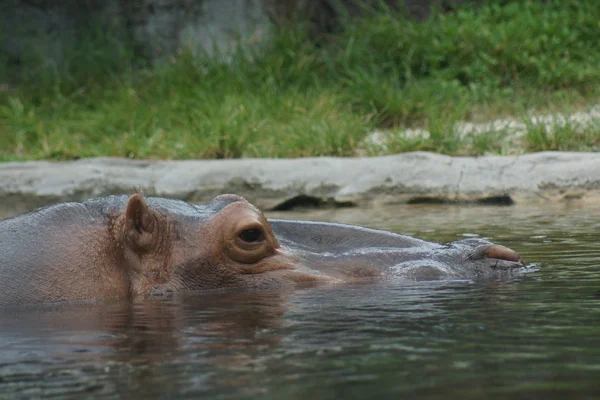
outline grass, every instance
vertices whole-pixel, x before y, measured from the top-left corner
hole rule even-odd
[[[576,151],[589,150],[600,151],[600,120],[593,121],[589,124],[583,125],[569,120],[565,121],[556,120],[549,123],[533,122],[527,121],[527,129],[525,137],[526,147],[527,151],[556,150],[565,150]]]
[[[347,111],[334,93],[322,92],[293,92],[264,97],[250,93],[230,94],[217,98],[206,97],[206,93],[184,96],[177,93],[140,93],[129,87],[111,92],[111,98],[93,105],[69,101],[56,110],[42,111],[13,98],[3,110],[3,118],[11,127],[12,135],[1,135],[0,148],[10,151],[4,158],[71,158],[108,155],[139,158],[191,158],[286,157],[335,154],[349,155],[363,136],[365,124],[364,118]]]
[[[223,63],[223,55],[179,53],[160,66],[153,66],[136,56],[129,46],[103,33],[102,29],[90,30],[59,64],[35,51],[27,55],[15,75],[8,58],[0,59],[0,71],[17,81],[10,89],[0,89],[0,160],[65,159],[94,156],[171,159],[260,157],[349,156],[365,150],[364,138],[374,129],[385,130],[385,146],[369,146],[370,154],[423,150],[459,155],[549,150],[598,150],[600,139],[599,123],[580,128],[571,124],[550,126],[528,123],[525,135],[517,142],[508,142],[508,131],[493,131],[471,136],[461,135],[457,127],[460,120],[480,121],[506,116],[524,119],[530,112],[576,110],[600,100],[600,8],[595,0],[504,1],[477,7],[460,7],[450,14],[434,14],[430,19],[419,23],[406,19],[401,12],[382,7],[365,11],[362,19],[342,21],[339,31],[319,38],[311,35],[307,25],[298,21],[273,28],[269,40],[259,45],[238,47]],[[407,138],[400,133],[406,128],[423,128],[429,130],[429,137]]]

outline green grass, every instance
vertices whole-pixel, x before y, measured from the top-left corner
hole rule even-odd
[[[269,41],[258,46],[243,46],[228,56],[229,62],[222,62],[221,55],[179,53],[161,66],[150,66],[125,44],[95,29],[82,37],[78,45],[58,64],[34,51],[22,60],[14,87],[0,90],[0,160],[65,159],[93,156],[175,159],[190,158],[287,157],[331,155],[348,156],[364,150],[363,138],[373,129],[388,129],[386,145],[368,148],[370,154],[422,150],[461,155],[511,152],[506,143],[507,132],[492,132],[467,138],[457,134],[456,123],[461,120],[481,121],[510,115],[519,118],[533,111],[553,112],[579,108],[600,100],[600,8],[595,0],[503,1],[475,8],[461,7],[449,14],[434,14],[429,20],[419,23],[406,19],[401,12],[388,9],[366,10],[361,20],[344,20],[338,32],[322,37],[310,36],[308,26],[298,21],[274,28]],[[516,144],[523,151],[556,150],[598,150],[600,131],[595,125],[581,130],[569,125],[546,128],[529,124],[524,138]],[[407,127],[428,129],[429,138],[407,139],[396,133]],[[13,77],[9,60],[0,60],[0,73]]]
[[[528,151],[554,150],[573,151],[591,150],[596,151],[600,151],[600,120],[596,120],[586,126],[569,121],[560,122],[556,121],[549,124],[527,122],[528,125],[525,137],[525,146]]]
[[[332,92],[293,92],[261,96],[250,93],[235,93],[216,98],[207,97],[205,93],[183,96],[176,93],[155,92],[140,93],[130,87],[111,92],[111,98],[93,105],[77,102],[63,103],[58,110],[40,110],[13,98],[3,110],[2,118],[10,125],[12,134],[3,134],[0,143],[5,158],[67,158],[109,155],[140,158],[187,158],[286,157],[335,154],[340,155],[351,155],[365,132],[365,118],[349,112]]]

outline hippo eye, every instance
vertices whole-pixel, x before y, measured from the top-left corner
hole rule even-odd
[[[241,240],[247,243],[255,243],[260,242],[265,239],[264,238],[262,230],[258,229],[246,229],[241,232],[238,236]]]

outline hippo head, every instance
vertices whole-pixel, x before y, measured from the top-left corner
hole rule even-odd
[[[501,270],[509,270],[523,265],[519,256],[508,248],[477,239],[470,239],[443,245],[389,232],[342,224],[278,220],[267,221],[261,211],[241,197],[234,195],[221,195],[204,205],[192,205],[181,201],[157,198],[144,198],[137,194],[130,197],[113,224],[113,232],[130,274],[131,294],[160,293],[174,291],[212,289],[232,287],[257,287],[316,281],[340,281],[368,277],[395,276],[422,279],[476,275]]]

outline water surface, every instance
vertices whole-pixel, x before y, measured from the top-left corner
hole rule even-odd
[[[284,399],[416,397],[430,399],[538,398],[543,399],[600,398],[600,251],[598,247],[600,208],[580,208],[574,203],[551,208],[422,206],[389,207],[370,210],[324,210],[307,213],[278,213],[270,216],[338,221],[388,229],[436,241],[449,241],[472,236],[486,237],[516,249],[525,259],[541,266],[539,271],[509,280],[477,282],[463,281],[366,283],[353,285],[304,287],[293,290],[193,293],[135,302],[103,302],[0,311],[0,398],[189,398],[234,399],[239,398]]]

